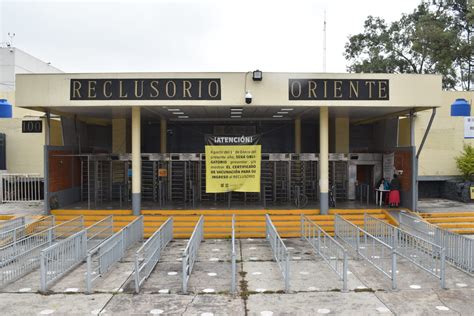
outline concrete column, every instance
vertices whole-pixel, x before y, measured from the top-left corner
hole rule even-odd
[[[166,119],[161,119],[160,124],[160,152],[163,153],[167,153],[167,123]]]
[[[329,133],[328,106],[320,107],[320,153],[319,157],[320,173],[320,178],[319,182],[320,190],[320,208],[321,214],[328,214],[329,205],[328,203],[329,181]]]
[[[132,206],[133,214],[136,216],[140,215],[141,207],[141,116],[140,107],[132,107]]]
[[[349,153],[349,118],[347,117],[340,117],[335,119],[335,152],[338,153],[345,153],[345,154]]]
[[[301,119],[302,118],[298,117],[296,118],[295,119],[295,128],[294,132],[295,134],[295,152],[296,154],[300,154],[301,152]]]

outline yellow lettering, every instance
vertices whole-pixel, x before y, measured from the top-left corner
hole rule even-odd
[[[128,96],[128,94],[127,93],[123,94],[123,81],[121,80],[119,80],[119,98],[127,98]]]
[[[388,98],[387,91],[387,82],[385,81],[379,81],[378,84],[378,95],[380,99],[386,99]]]
[[[171,81],[168,81],[165,86],[165,91],[168,98],[172,98],[175,97],[176,93],[176,86],[175,82]],[[173,90],[172,94],[170,94],[170,85],[172,86],[172,90]]]
[[[218,96],[219,92],[219,86],[217,82],[218,81],[210,81],[208,87],[208,93],[211,98],[214,98]],[[214,91],[215,92],[214,94],[210,92],[213,84],[215,86]]]
[[[104,82],[103,89],[103,94],[105,98],[111,98],[112,96],[112,92],[109,90],[107,90],[111,88],[112,81],[108,80]],[[109,91],[109,93],[106,92]]]
[[[302,91],[301,87],[301,83],[298,81],[293,81],[291,85],[291,91],[290,89],[293,98],[299,98],[301,95],[301,91]],[[297,93],[295,93],[295,85],[297,89]]]
[[[192,96],[190,90],[192,85],[190,81],[186,80],[184,80],[183,83],[183,98],[190,97],[188,98],[192,98]]]
[[[352,98],[353,93],[357,99],[358,98],[359,92],[359,81],[356,81],[356,85],[355,86],[352,80],[348,83],[350,84],[349,94],[349,98]]]
[[[342,81],[338,80],[334,81],[334,98],[342,98]]]
[[[150,96],[151,97],[155,98],[159,96],[158,83],[158,81],[154,80],[152,82],[151,80],[150,86],[153,91],[155,91],[155,94],[151,93]]]
[[[369,99],[372,99],[372,89],[375,85],[375,81],[367,81],[366,80],[365,85],[368,86],[369,95]]]
[[[80,90],[82,86],[81,82],[79,81],[73,81],[73,94],[72,99],[81,98]]]
[[[143,96],[144,84],[144,80],[139,81],[141,82],[141,90],[139,95],[138,90],[138,80],[135,80],[134,83],[134,93],[136,98],[142,98]]]
[[[315,91],[317,86],[316,82],[312,80],[309,80],[308,83],[308,98],[310,98],[312,97],[316,99],[317,98],[316,91]]]

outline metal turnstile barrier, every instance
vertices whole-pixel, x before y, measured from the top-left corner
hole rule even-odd
[[[289,252],[286,246],[280,236],[269,215],[266,213],[266,238],[270,243],[274,258],[278,265],[284,279],[285,285],[285,292],[288,293],[290,292],[290,273],[289,256]]]
[[[184,251],[182,255],[182,290],[184,294],[187,294],[188,284],[189,279],[191,275],[194,264],[197,257],[200,244],[204,239],[204,217],[205,216],[201,215],[196,225]]]
[[[139,293],[141,286],[150,275],[160,259],[162,253],[165,248],[173,238],[173,219],[171,216],[165,223],[161,225],[159,229],[155,231],[151,237],[138,249],[135,255],[135,265],[133,277],[135,285],[135,293]]]
[[[391,280],[393,290],[397,289],[397,276],[396,272],[397,262],[397,255],[395,249],[391,246],[357,226],[343,218],[343,217],[337,214],[335,216],[335,235],[349,245],[362,257],[371,264],[384,275]]]
[[[429,223],[420,218],[415,217],[402,212],[400,212],[400,227],[405,230],[415,235],[425,239],[445,249],[446,260],[454,266],[470,274],[474,274],[474,240],[456,233],[452,232]]]
[[[440,280],[441,288],[445,288],[445,250],[439,246],[431,242],[414,235],[367,214],[364,215],[364,230],[393,247],[398,254],[428,273],[434,276]]]
[[[302,213],[301,216],[301,238],[309,243],[319,256],[320,255],[329,266],[339,277],[343,283],[343,287],[342,291],[347,292],[347,283],[348,259],[347,250],[338,242],[319,226]]]

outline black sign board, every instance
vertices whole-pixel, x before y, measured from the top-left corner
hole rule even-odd
[[[23,121],[22,122],[22,133],[42,133],[42,126],[43,122],[40,120],[25,120]]]
[[[289,79],[289,100],[374,100],[389,100],[389,80],[361,79]]]
[[[227,135],[225,136],[209,135],[205,135],[205,141],[207,145],[255,145],[259,143],[261,136],[261,135],[257,134],[259,135],[252,135],[248,136],[240,135],[231,136]]]
[[[220,79],[205,78],[201,79],[175,79],[168,78],[164,79],[70,79],[70,100],[221,100],[221,84]]]

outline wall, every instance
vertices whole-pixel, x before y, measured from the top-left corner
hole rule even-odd
[[[454,102],[456,98],[466,98],[471,104],[471,115],[474,115],[474,111],[472,111],[472,102],[474,99],[474,91],[468,92],[443,91],[441,95],[441,107],[437,108],[437,112],[430,132],[420,155],[419,159],[418,176],[448,176],[459,175],[454,158],[459,155],[463,148],[464,144],[474,145],[474,139],[464,139],[464,117],[450,117],[450,105]],[[415,121],[415,136],[417,149],[420,144],[431,115],[431,111],[418,112]]]
[[[12,119],[0,119],[0,132],[5,133],[6,135],[6,149],[7,171],[11,173],[33,173],[42,175],[43,177],[44,171],[43,145],[45,144],[44,123],[43,124],[43,133],[30,133],[26,134],[22,133],[22,119],[18,118],[14,118]]]

